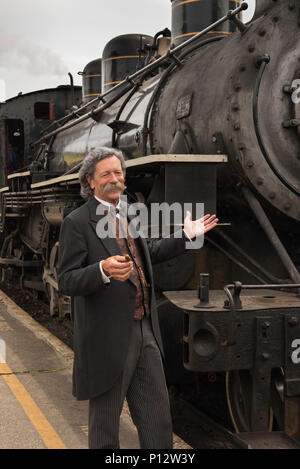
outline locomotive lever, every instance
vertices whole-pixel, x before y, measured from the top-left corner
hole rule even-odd
[[[210,274],[206,273],[202,273],[201,275],[200,273],[200,284],[198,290],[198,296],[200,300],[199,304],[195,305],[196,308],[211,308],[214,306],[209,303],[209,278]]]
[[[235,310],[236,309],[242,309],[242,303],[239,296],[242,288],[243,287],[241,282],[237,281],[233,283],[235,284],[233,285],[229,285],[224,288],[225,293],[226,292],[229,299],[224,301],[224,308],[229,309]],[[233,287],[233,296],[231,293],[229,289],[231,287]]]

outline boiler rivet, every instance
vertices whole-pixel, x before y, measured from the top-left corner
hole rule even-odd
[[[293,327],[294,326],[298,325],[299,320],[298,319],[297,317],[292,317],[288,320],[288,324]]]
[[[263,361],[267,361],[270,357],[271,356],[267,353],[263,353],[261,354],[261,358]]]

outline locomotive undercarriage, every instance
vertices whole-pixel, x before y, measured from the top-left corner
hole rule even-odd
[[[183,328],[184,344],[184,365],[188,370],[203,373],[214,374],[226,371],[226,394],[229,411],[235,430],[239,432],[266,432],[274,429],[282,431],[299,440],[299,372],[296,367],[299,362],[299,308],[298,310],[299,298],[296,294],[289,294],[277,290],[274,285],[247,286],[236,281],[231,290],[233,300],[230,306],[225,290],[211,290],[210,295],[203,300],[203,289],[200,300],[194,292],[164,292],[175,308],[184,309],[184,324]]]
[[[32,290],[35,295],[42,294],[46,295],[50,305],[50,314],[62,316],[71,315],[69,298],[59,295],[58,290],[56,267],[59,230],[63,217],[82,202],[79,196],[78,186],[73,186],[71,177],[62,186],[58,183],[50,186],[46,181],[30,184],[34,179],[34,175],[28,172],[15,175],[9,179],[10,186],[1,192],[1,219],[2,245],[0,261],[1,269],[1,278],[3,282],[13,283],[15,287],[21,289],[26,288]],[[47,172],[43,178],[52,177]]]

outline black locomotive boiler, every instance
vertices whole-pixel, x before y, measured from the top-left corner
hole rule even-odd
[[[147,205],[179,202],[192,204],[194,216],[196,203],[203,202],[206,212],[216,212],[221,224],[206,238],[202,250],[190,250],[181,257],[155,267],[155,277],[162,331],[166,350],[166,372],[169,383],[179,383],[187,377],[216,373],[225,374],[227,402],[233,425],[237,432],[264,432],[276,430],[299,439],[300,435],[300,222],[299,184],[300,178],[300,59],[299,0],[259,0],[253,20],[244,25],[239,14],[248,6],[238,1],[218,0],[172,0],[172,31],[165,29],[152,37],[140,34],[130,34],[112,39],[105,47],[102,56],[89,63],[81,73],[83,81],[82,94],[73,86],[38,92],[16,97],[0,105],[1,201],[0,227],[2,238],[0,263],[3,281],[13,281],[21,288],[26,287],[48,294],[51,314],[71,314],[70,299],[61,295],[58,289],[56,274],[59,229],[64,217],[84,201],[79,196],[78,173],[82,159],[92,147],[104,145],[121,149],[127,159],[127,196],[132,202],[141,201]],[[169,224],[176,229],[170,212]]]

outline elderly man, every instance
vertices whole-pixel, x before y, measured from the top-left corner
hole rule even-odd
[[[83,162],[79,175],[81,186],[81,195],[89,200],[65,218],[60,233],[58,278],[60,292],[74,298],[74,351],[73,394],[80,400],[89,400],[89,448],[119,448],[119,430],[120,416],[125,397],[138,432],[141,448],[151,449],[172,448],[172,426],[169,403],[162,362],[163,349],[156,306],[151,263],[159,263],[181,254],[185,251],[188,238],[194,238],[214,228],[218,221],[215,216],[206,215],[202,220],[192,222],[190,214],[186,217],[182,236],[149,241],[127,230],[126,236],[121,236],[120,229],[127,221],[122,218],[120,196],[125,189],[125,162],[121,152],[107,148],[99,148],[89,152]],[[102,236],[98,225],[104,217],[116,227],[116,237]]]

